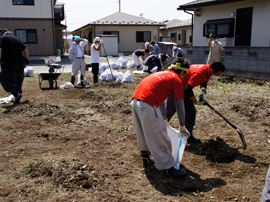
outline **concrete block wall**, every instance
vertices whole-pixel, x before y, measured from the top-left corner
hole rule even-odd
[[[235,75],[241,77],[256,79],[266,80],[270,80],[270,47],[230,47],[226,46],[224,49],[225,58],[224,62],[226,69],[224,75]],[[205,64],[207,57],[209,53],[209,47],[205,46],[206,47],[186,46],[180,46],[186,52],[186,58],[190,60],[192,64]]]

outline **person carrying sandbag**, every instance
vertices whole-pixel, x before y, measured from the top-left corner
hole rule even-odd
[[[181,80],[189,69],[189,61],[182,58],[177,58],[169,68],[165,71],[161,71],[150,75],[143,79],[136,88],[131,99],[131,104],[134,126],[138,145],[142,158],[144,167],[152,165],[155,163],[158,170],[162,170],[164,176],[175,177],[181,177],[186,174],[185,169],[175,169],[175,160],[172,154],[172,148],[171,141],[167,133],[167,125],[164,120],[166,118],[164,100],[173,93],[180,127],[179,129],[181,134],[189,136],[189,133],[185,127],[184,94],[183,86]]]

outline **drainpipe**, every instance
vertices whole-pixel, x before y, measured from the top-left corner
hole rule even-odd
[[[191,15],[192,16],[191,29],[191,38],[192,36],[191,46],[193,46],[193,14],[188,12],[184,9],[184,12]]]
[[[53,41],[54,51],[54,55],[56,55],[56,49],[55,36],[55,32],[54,17],[54,7],[53,0],[51,0],[51,4],[52,16],[52,27]]]

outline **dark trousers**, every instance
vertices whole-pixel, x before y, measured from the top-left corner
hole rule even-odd
[[[185,113],[185,124],[187,127],[190,126],[194,126],[195,124],[196,114],[196,110],[195,106],[193,102],[187,94],[184,95]],[[168,97],[165,103],[166,105],[166,112],[168,121],[169,121],[176,111],[176,109],[174,101],[173,95],[172,95]]]
[[[6,92],[11,92],[14,88],[18,93],[22,93],[22,85],[24,78],[24,65],[20,65],[14,68],[15,67],[10,66],[2,65],[1,69],[0,80],[1,84],[3,88]]]
[[[98,79],[99,67],[99,63],[91,63],[93,76],[93,81],[94,83],[98,83]]]

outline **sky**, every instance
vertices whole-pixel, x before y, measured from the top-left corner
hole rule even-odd
[[[93,21],[103,18],[119,11],[119,0],[57,0],[57,4],[61,3],[65,4],[65,20],[60,23],[67,25],[67,30],[72,31],[85,25]],[[186,20],[191,18],[191,15],[186,13],[183,11],[178,11],[177,9],[180,5],[194,1],[194,0],[136,0],[120,0],[120,11],[124,13],[130,14],[138,17],[141,15],[145,18],[150,20],[157,21],[174,20],[172,19]]]

